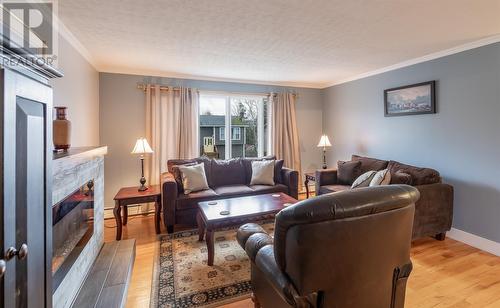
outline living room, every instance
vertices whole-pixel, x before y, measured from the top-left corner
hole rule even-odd
[[[500,121],[500,0],[464,1],[226,1],[63,1],[20,1],[3,3],[2,77],[2,224],[1,307],[500,307],[500,187],[497,183]]]

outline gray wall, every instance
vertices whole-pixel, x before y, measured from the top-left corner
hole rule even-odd
[[[105,207],[112,207],[114,195],[120,187],[137,185],[140,174],[139,160],[130,153],[137,138],[145,135],[145,120],[144,93],[136,88],[138,83],[148,82],[165,85],[193,87],[202,90],[237,92],[266,93],[273,91],[279,91],[283,88],[273,86],[220,82],[163,78],[107,73],[99,73],[100,118],[100,143],[108,146],[108,154],[105,159]],[[297,117],[302,159],[302,167],[304,171],[313,170],[321,166],[321,151],[316,146],[322,131],[322,91],[317,89],[295,88],[286,88],[298,92],[297,109]]]
[[[71,139],[71,145],[74,147],[99,145],[99,74],[91,64],[70,44],[61,36],[59,36],[58,57],[58,68],[64,73],[64,77],[52,80],[51,83],[53,87],[54,106],[68,106],[68,119],[72,122]]]
[[[330,163],[340,159],[347,159],[354,153],[386,159],[398,160],[402,162],[437,169],[448,183],[455,186],[454,227],[500,243],[500,240],[500,129],[500,43],[486,46],[389,72],[324,89],[324,103],[323,124],[325,132],[333,139],[333,147],[329,154]],[[383,107],[383,89],[437,79],[437,114],[386,118]]]

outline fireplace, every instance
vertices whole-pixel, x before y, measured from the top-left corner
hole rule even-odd
[[[52,207],[52,226],[53,249],[52,264],[53,286],[54,293],[91,238],[94,232],[94,181],[90,180],[84,185],[79,188]]]

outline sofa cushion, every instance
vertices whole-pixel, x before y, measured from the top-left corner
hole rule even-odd
[[[261,160],[275,160],[274,181],[276,183],[282,183],[282,176],[281,171],[283,167],[284,161],[282,160],[276,160],[276,156],[264,156],[266,157],[258,158],[246,158],[242,159],[244,167],[245,167],[246,179],[246,184],[249,184],[251,180],[252,176],[252,161]]]
[[[357,179],[362,173],[360,167],[361,169],[361,162],[357,161],[338,161],[337,166],[337,179],[339,184],[346,185],[352,185],[355,179]]]
[[[320,189],[319,193],[320,195],[330,193],[342,191],[350,189],[350,185],[324,185],[326,186],[321,186]]]
[[[194,159],[172,159],[167,161],[167,166],[168,172],[173,173],[173,168],[179,165],[194,164],[198,162]]]
[[[182,179],[182,174],[179,168],[180,165],[172,165],[171,168],[171,172],[173,175],[177,185],[178,192],[179,194],[183,194],[184,193],[184,189]],[[192,162],[194,163],[189,163],[182,165],[185,166],[192,166],[196,164],[196,163]]]
[[[357,155],[352,155],[352,161],[360,161],[361,163],[361,173],[364,173],[368,171],[379,171],[387,168],[388,164],[388,161],[372,158],[359,156]]]
[[[198,202],[203,201],[213,200],[219,198],[220,198],[218,194],[217,195],[213,189],[206,190],[195,192],[185,195],[186,194],[179,195],[176,201],[176,209],[193,209],[198,207]]]
[[[285,185],[281,184],[277,184],[273,186],[265,185],[250,185],[249,187],[257,194],[277,193],[278,192],[288,193],[288,187]]]
[[[224,186],[231,185],[241,184],[242,185],[246,183],[246,179],[245,168],[240,157],[235,159],[223,160],[212,160],[211,166],[209,186],[213,188]]]
[[[245,185],[228,185],[226,186],[222,186],[214,188],[215,193],[222,197],[231,196],[235,196],[252,194],[254,191],[249,186]]]
[[[416,186],[419,185],[425,185],[430,184],[441,183],[441,178],[439,172],[433,169],[427,168],[421,168],[413,166],[400,163],[396,161],[390,161],[388,168],[390,170],[391,174],[395,174],[397,172],[403,172],[411,175],[412,179],[412,185]]]
[[[210,176],[211,174],[211,166],[212,160],[205,156],[194,159],[173,159],[167,161],[167,171],[173,174],[176,181],[179,194],[184,192],[182,181],[182,176],[178,168],[179,165],[186,165],[188,166],[204,162],[205,174],[209,186],[211,186]]]
[[[412,176],[409,174],[404,172],[398,171],[397,171],[393,174],[391,174],[391,184],[399,184],[412,185]]]

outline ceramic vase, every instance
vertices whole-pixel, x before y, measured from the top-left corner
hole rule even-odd
[[[67,107],[54,107],[56,111],[56,119],[53,120],[53,142],[55,150],[68,150],[71,144],[71,139],[70,141],[71,133],[71,122],[66,118],[67,114]]]

